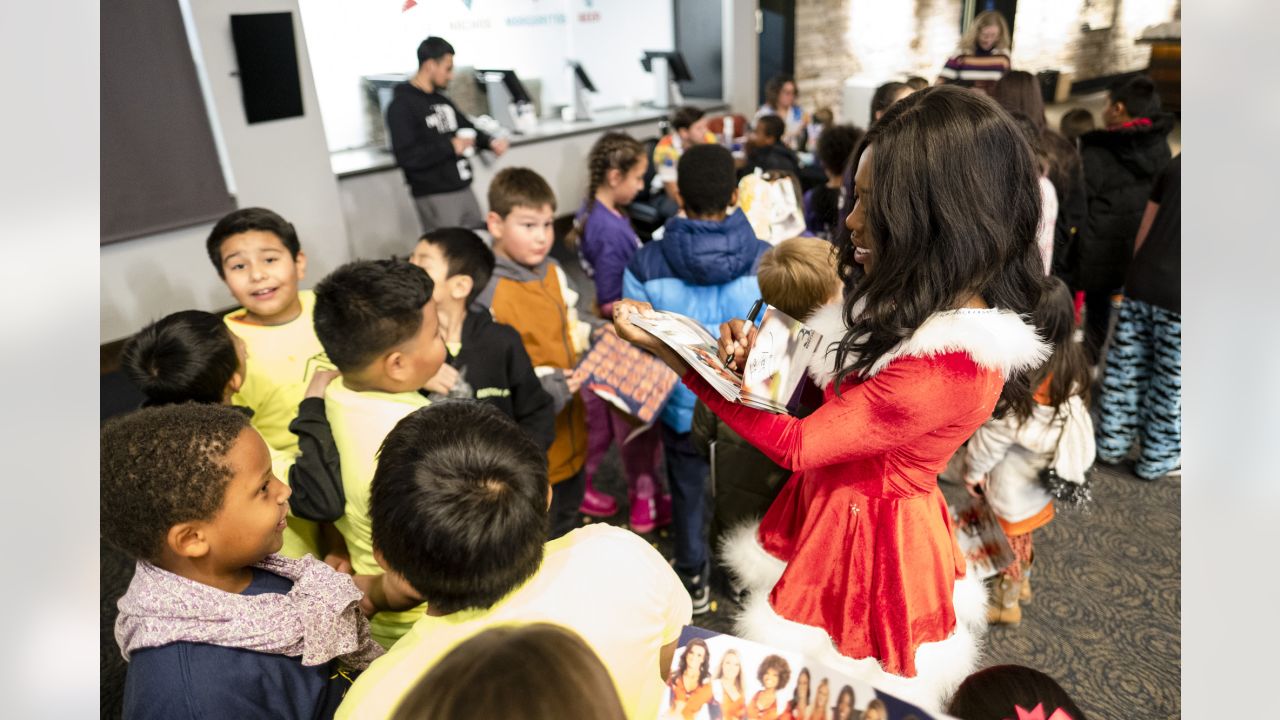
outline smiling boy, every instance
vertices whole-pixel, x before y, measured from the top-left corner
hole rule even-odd
[[[291,489],[274,476],[269,448],[239,410],[214,404],[191,403],[144,409],[109,421],[101,431],[102,537],[138,562],[128,590],[120,600],[114,636],[129,666],[124,693],[125,718],[264,717],[329,718],[351,683],[339,664],[358,671],[381,654],[358,607],[361,595],[351,579],[313,558],[295,560],[276,555],[283,543]]]
[[[243,340],[248,357],[252,357],[242,384],[231,401],[254,410],[252,424],[274,450],[290,455],[298,454],[298,437],[289,430],[315,371],[335,368],[326,357],[312,325],[313,292],[299,290],[299,283],[305,276],[307,261],[293,226],[276,213],[264,208],[243,208],[224,216],[213,228],[206,242],[207,253],[217,272],[241,307],[225,316],[225,322],[234,335]],[[282,554],[296,558],[309,551],[321,557],[316,524],[292,518]]]

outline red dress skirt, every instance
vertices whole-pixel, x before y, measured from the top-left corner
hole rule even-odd
[[[951,597],[956,579],[965,576],[965,562],[955,539],[948,509],[935,481],[953,453],[990,415],[1005,383],[1002,371],[980,366],[966,352],[954,351],[931,355],[896,357],[868,380],[847,379],[838,395],[829,386],[824,404],[804,420],[757,410],[727,401],[691,370],[682,379],[722,420],[776,463],[794,472],[761,522],[757,539],[767,552],[787,564],[768,599],[775,612],[786,619],[824,629],[840,653],[853,659],[875,657],[887,672],[906,677],[916,676],[915,653],[920,644],[945,640],[957,625]]]

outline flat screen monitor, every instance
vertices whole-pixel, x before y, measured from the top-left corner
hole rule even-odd
[[[533,100],[519,79],[514,70],[476,69],[475,74],[478,82],[483,85],[488,74],[493,73],[498,73],[502,75],[504,85],[511,97],[513,102],[533,104]]]
[[[652,72],[652,58],[665,58],[671,73],[671,79],[676,82],[683,82],[692,81],[693,77],[681,53],[677,51],[651,51],[645,50],[641,62],[645,71]]]
[[[596,88],[593,84],[582,66],[579,62],[570,60],[569,63],[573,69],[576,77],[583,88],[588,91],[593,92],[598,92]]]

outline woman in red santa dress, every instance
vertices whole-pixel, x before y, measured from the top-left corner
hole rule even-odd
[[[1025,373],[1045,360],[1049,350],[1023,318],[1037,305],[1043,273],[1035,241],[1040,204],[1036,168],[1030,151],[1010,117],[987,97],[959,88],[937,86],[900,100],[870,129],[855,155],[854,208],[846,221],[853,238],[838,250],[843,300],[820,310],[808,321],[831,344],[809,373],[825,390],[825,404],[804,419],[758,411],[725,400],[663,344],[627,321],[632,313],[649,311],[645,304],[625,301],[615,306],[614,322],[619,335],[665,360],[712,411],[775,462],[795,472],[760,523],[735,532],[721,549],[725,563],[750,592],[737,632],[751,639],[800,652],[907,700],[935,710],[975,666],[986,616],[983,586],[966,569],[936,477],[959,446],[990,417],[1032,390]],[[725,361],[742,368],[751,339],[751,327],[738,320],[721,326],[720,351]]]

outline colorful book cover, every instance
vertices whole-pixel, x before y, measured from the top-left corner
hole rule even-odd
[[[572,374],[580,381],[583,388],[597,394],[642,426],[648,426],[654,422],[678,380],[677,374],[655,357],[631,345],[611,332],[601,331],[589,351]]]
[[[868,684],[817,663],[796,652],[781,650],[737,637],[690,625],[682,631],[668,676],[667,688],[657,716],[662,720],[745,720],[749,718],[803,717],[807,720],[908,720],[948,719],[946,715],[931,713]]]

